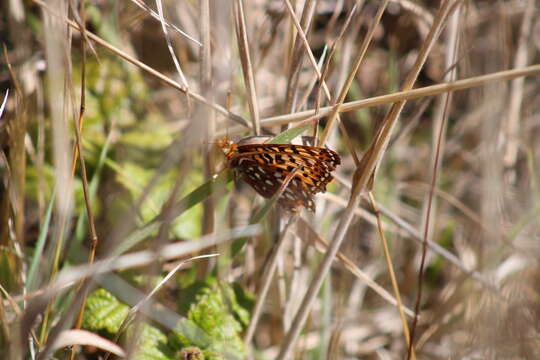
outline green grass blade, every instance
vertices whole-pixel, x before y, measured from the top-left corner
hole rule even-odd
[[[96,169],[92,178],[90,182],[89,190],[90,196],[90,205],[94,201],[103,167],[104,167],[107,157],[108,152],[112,138],[112,136],[108,136],[104,144],[99,156],[98,162],[96,165]],[[87,213],[85,208],[82,208],[81,214],[78,218],[77,223],[75,229],[75,240],[72,246],[73,246],[74,250],[78,251],[86,235]]]
[[[295,138],[304,132],[312,128],[313,128],[313,124],[305,124],[307,125],[302,125],[291,128],[281,133],[266,143],[269,144],[278,144],[289,143]]]
[[[172,211],[173,217],[180,216],[185,211],[205,200],[217,190],[224,188],[229,182],[233,180],[233,173],[230,171],[222,171],[212,179],[201,185],[187,195],[176,203]],[[161,220],[161,216],[158,215],[154,221],[158,221]]]
[[[32,258],[27,280],[27,290],[29,291],[33,290],[35,279],[36,272],[39,265],[40,260],[42,257],[46,239],[49,229],[54,201],[56,193],[56,188],[52,195],[47,208],[44,219],[36,244],[35,250]]]

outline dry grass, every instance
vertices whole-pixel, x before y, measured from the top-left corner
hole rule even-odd
[[[540,359],[539,247],[540,167],[540,10],[535,0],[497,1],[316,1],[144,2],[91,2],[15,0],[4,3],[0,24],[3,47],[0,75],[0,98],[9,89],[6,106],[0,109],[0,346],[10,358],[88,358],[132,356],[139,359],[204,358],[303,359]],[[280,135],[285,142],[301,131],[338,152],[343,160],[327,193],[316,195],[317,213],[286,214],[273,201],[265,203],[249,188],[233,180],[213,142],[222,136]]]

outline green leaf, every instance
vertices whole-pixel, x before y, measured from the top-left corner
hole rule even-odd
[[[237,283],[233,283],[233,288],[235,301],[231,304],[234,311],[235,315],[243,325],[246,328],[249,324],[250,318],[250,314],[255,304],[255,296],[250,292],[245,290],[241,285]]]
[[[147,324],[143,324],[139,338],[138,346],[133,358],[137,360],[169,360],[174,359],[174,352],[167,346],[167,336],[160,330]]]
[[[101,288],[93,292],[88,298],[86,303],[83,321],[83,327],[90,330],[97,331],[105,331],[112,336],[118,332],[122,323],[126,317],[129,311],[129,306],[119,302],[117,298],[107,291]],[[174,352],[168,347],[167,340],[167,336],[160,330],[147,324],[142,324],[140,331],[139,341],[133,358],[139,360],[169,360],[174,359]]]
[[[249,313],[237,300],[235,292],[229,284],[217,284],[216,279],[209,279],[203,282],[199,281],[185,288],[183,292],[181,308],[187,317],[191,321],[208,335],[203,339],[197,336],[186,336],[185,331],[177,331],[172,335],[170,343],[178,349],[193,346],[202,349],[207,359],[224,359],[245,358],[245,352],[244,344],[240,335],[243,327],[249,320]]]
[[[85,307],[83,322],[83,327],[86,329],[99,331],[100,330],[104,330],[111,334],[116,334],[129,311],[129,307],[126,305],[121,303],[110,293],[104,289],[98,289],[91,294],[88,298]]]

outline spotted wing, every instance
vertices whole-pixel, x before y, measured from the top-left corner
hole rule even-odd
[[[270,165],[263,165],[249,155],[235,158],[231,161],[230,166],[237,171],[243,180],[250,185],[261,195],[266,198],[271,198],[280,188],[287,176],[284,171],[277,171],[278,168]],[[304,206],[310,210],[315,212],[315,205],[312,198],[312,193],[305,187],[300,179],[295,177],[290,182],[278,200],[279,204],[288,209],[294,209],[299,206]]]
[[[302,167],[295,175],[295,179],[300,179],[302,188],[313,194],[326,191],[326,186],[333,178],[331,173],[341,161],[339,155],[333,151],[325,148],[298,145],[284,144],[252,144],[246,145],[238,146],[235,158],[241,159],[249,156],[257,162],[258,166],[267,166],[276,167],[275,171],[281,172],[285,176],[298,167]]]

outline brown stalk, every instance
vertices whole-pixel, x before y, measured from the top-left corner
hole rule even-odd
[[[250,111],[252,123],[252,130],[256,136],[260,135],[260,120],[254,73],[249,48],[249,42],[247,34],[246,20],[242,0],[234,0],[234,15],[236,35],[237,36],[239,52],[245,83],[248,95],[248,103]]]
[[[27,106],[20,82],[13,69],[5,44],[3,44],[3,53],[14,89],[14,96],[16,104],[14,113],[7,116],[7,142],[9,150],[7,157],[2,148],[0,152],[0,161],[8,166],[0,181],[6,182],[0,185],[0,192],[4,195],[0,201],[0,220],[2,225],[0,231],[0,244],[2,251],[0,255],[3,259],[4,265],[12,280],[8,291],[22,291],[24,287],[23,283],[24,279],[22,275],[24,270],[23,258],[20,253],[20,249],[24,248],[25,202],[24,192],[26,173],[26,155],[24,144],[27,121]],[[0,309],[0,321],[2,321],[2,332],[3,342],[10,344],[8,356],[21,357],[23,343],[17,335],[12,333],[8,327],[9,317],[1,304]],[[11,221],[14,225],[14,234],[10,234],[9,226],[7,226]],[[7,97],[1,99],[6,101],[5,105],[7,109]],[[33,339],[36,336],[32,333]]]
[[[115,47],[91,32],[87,31],[87,37],[99,45],[110,51],[155,77],[174,88],[188,95],[188,89],[180,84],[136,59],[125,52]],[[245,126],[248,126],[246,121],[238,115],[232,113],[220,105],[210,102],[200,94],[189,92],[189,95],[196,101],[210,107],[219,113],[228,118]],[[81,31],[80,27],[74,22],[66,18],[59,15],[53,11],[41,0],[32,0],[53,16],[60,17],[67,25],[76,30]]]
[[[354,210],[360,202],[360,194],[364,191],[384,153],[391,136],[392,131],[404,106],[405,100],[394,105],[387,116],[379,136],[376,136],[362,160],[363,166],[357,168],[354,177],[352,193],[347,207],[339,222],[331,244],[325,256],[317,270],[304,297],[290,329],[286,335],[277,358],[284,359],[288,357],[304,325],[313,303],[336,255],[354,216]],[[417,59],[403,86],[405,90],[411,89],[415,81],[447,17],[456,3],[446,2],[441,7],[434,23],[426,40],[423,44]]]
[[[436,152],[433,167],[432,180],[426,212],[426,218],[423,238],[421,264],[418,273],[418,291],[415,306],[415,316],[411,328],[411,339],[408,347],[407,358],[409,360],[414,352],[414,346],[416,327],[418,319],[422,294],[425,261],[429,239],[429,229],[431,210],[433,203],[433,197],[439,165],[440,151],[446,122],[447,108],[450,100],[450,96],[446,96],[445,103],[445,108],[443,112],[442,120],[439,127],[439,133],[437,137]],[[444,3],[441,7],[441,15],[446,12],[444,18],[438,16],[435,20],[433,30],[438,22],[442,26],[442,20],[446,19],[455,9],[459,7],[461,0],[449,1]],[[441,31],[442,27],[434,32],[429,32],[427,41],[431,38],[435,38]],[[414,81],[414,78],[408,77],[405,82],[411,89]],[[452,62],[456,61],[454,57]]]
[[[288,222],[281,233],[278,242],[274,245],[271,253],[268,259],[267,265],[260,281],[260,288],[257,294],[256,301],[251,314],[251,318],[244,338],[244,342],[248,347],[252,340],[259,320],[262,313],[262,308],[266,300],[275,271],[278,263],[278,259],[286,242],[285,243],[286,236],[293,224],[297,221],[298,215],[296,214],[290,217]]]
[[[428,248],[436,254],[440,256],[477,281],[483,286],[499,297],[502,296],[492,283],[476,270],[471,270],[455,255],[435,242],[428,242]],[[410,224],[379,204],[379,211],[396,225],[400,229],[410,236],[414,240],[422,244],[423,235]],[[341,207],[346,207],[348,202],[332,194],[326,193],[323,197],[337,204]],[[355,209],[355,216],[360,216],[372,224],[374,224],[376,220],[372,219],[367,212],[360,208]],[[347,184],[343,184],[350,189],[351,186]]]
[[[510,80],[521,77],[534,76],[540,75],[540,64],[536,64],[530,66],[518,69],[500,71],[456,81],[413,89],[399,91],[394,93],[344,103],[339,107],[338,112],[346,112],[393,103],[433,96],[448,92],[463,90],[486,85],[491,83]],[[261,120],[262,126],[274,126],[303,120],[315,114],[315,109],[288,114],[269,117]],[[334,106],[321,107],[320,112],[322,116],[327,115],[332,111]],[[237,134],[246,128],[233,127],[228,129],[229,135]],[[223,135],[219,132],[218,136]]]
[[[50,116],[52,124],[52,138],[55,167],[55,186],[64,190],[56,193],[55,200],[57,219],[51,241],[52,263],[49,278],[54,280],[58,271],[62,251],[64,247],[66,226],[72,214],[72,202],[73,176],[74,170],[73,165],[75,160],[73,158],[71,169],[69,163],[69,154],[76,158],[75,150],[70,151],[69,137],[66,123],[68,80],[67,72],[72,69],[66,66],[69,62],[68,51],[69,45],[67,27],[56,18],[50,17],[43,11],[43,16],[45,40],[45,52],[47,60],[48,90],[48,104],[50,108]],[[41,325],[41,330],[39,335],[41,343],[46,343],[49,334],[48,327],[53,305],[51,301],[47,306]],[[59,11],[67,13],[68,9],[63,2],[59,2]]]
[[[167,21],[161,16],[153,10],[141,0],[130,0],[135,4],[143,10],[147,12],[151,16],[161,22],[166,26],[172,29],[179,34],[183,36],[200,47],[204,46],[197,40],[185,32],[178,28],[175,24],[171,24],[171,23]]]
[[[363,282],[383,299],[392,305],[400,307],[407,315],[412,317],[414,313],[412,310],[402,305],[400,306],[397,300],[387,291],[370,277],[366,272],[359,268],[357,264],[348,256],[344,252],[338,252],[336,257],[343,266],[354,276]],[[303,238],[315,240],[314,246],[317,251],[321,253],[325,253],[329,246],[329,242],[313,229],[313,227],[303,218],[298,219],[298,233],[302,234]]]
[[[302,108],[306,104],[308,99],[311,94],[314,87],[317,82],[319,82],[319,86],[318,91],[316,98],[316,103],[315,110],[317,113],[320,108],[320,93],[322,89],[320,85],[326,78],[329,72],[331,60],[337,48],[338,43],[341,41],[345,33],[348,29],[354,14],[356,13],[357,5],[356,3],[349,13],[337,37],[330,47],[330,49],[327,54],[321,67],[320,73],[321,73],[320,77],[315,77],[307,88],[305,92],[304,96],[296,108]],[[306,50],[311,51],[309,45]],[[316,137],[316,134],[313,136]]]
[[[429,168],[434,168],[439,152],[445,153],[446,143],[446,127],[442,125],[446,123],[446,110],[452,101],[452,92],[442,94],[437,99],[432,121],[432,148],[431,148]],[[459,35],[461,11],[458,10],[453,13],[449,19],[449,23],[446,30],[445,59],[445,66],[447,70],[444,74],[444,82],[455,81],[457,76],[457,68],[458,48],[460,43],[459,39]],[[422,219],[427,220],[426,214],[427,208],[430,207],[434,213],[437,211],[437,198],[430,197],[428,191],[428,195],[424,197],[422,205]],[[427,226],[428,239],[432,239],[433,226],[429,223],[423,223],[422,227]],[[440,147],[435,146],[439,141],[440,136]],[[442,134],[440,131],[442,126]]]
[[[85,105],[86,79],[86,43],[90,41],[86,36],[85,20],[86,22],[85,5],[85,0],[80,3],[80,21],[81,34],[84,41],[81,41],[81,73],[80,104],[78,120],[74,127],[76,136],[76,149],[75,153],[78,154],[80,166],[84,197],[90,233],[90,250],[88,262],[92,264],[95,260],[98,243],[98,238],[92,209],[86,169],[82,144],[82,137],[81,133],[83,128]],[[78,291],[79,295],[82,299],[80,308],[74,326],[75,329],[79,329],[82,324],[85,306],[87,297],[87,292],[82,292]],[[73,360],[75,358],[77,346],[74,346],[71,350],[70,358]],[[77,11],[73,1],[69,1],[73,12]],[[84,284],[78,290],[87,288]]]
[[[520,122],[524,90],[524,78],[517,78],[512,81],[510,85],[510,93],[507,116],[505,122],[505,129],[506,147],[503,162],[507,168],[514,168],[517,160],[520,141]],[[535,0],[528,0],[523,16],[523,20],[521,26],[518,45],[514,62],[514,68],[521,68],[525,67],[528,61],[529,50],[532,24],[532,20],[535,14],[534,8],[535,6]]]
[[[394,269],[387,240],[385,236],[381,219],[380,212],[372,192],[368,192],[367,196],[370,204],[376,216],[377,222],[377,228],[382,247],[393,290],[397,301],[397,306],[402,324],[407,347],[410,347],[411,341],[411,337],[409,331],[408,324],[404,314],[401,296]],[[416,359],[416,355],[413,348],[411,354],[412,359]]]
[[[339,111],[339,107],[344,103],[347,94],[362,63],[370,43],[374,35],[376,27],[377,27],[388,4],[389,0],[385,0],[379,7],[374,19],[362,44],[354,61],[353,67],[349,74],[345,83],[342,87],[337,98],[330,114],[329,113],[329,118],[325,128],[319,140],[319,146],[323,146],[327,141],[330,131],[334,125],[334,121],[338,120],[337,116]]]
[[[214,102],[215,96],[212,86],[212,79],[214,75],[212,69],[211,23],[210,0],[203,0],[199,2],[200,20],[200,29],[201,39],[203,46],[200,47],[200,56],[201,60],[200,73],[200,85],[201,91],[210,101]],[[210,196],[203,203],[202,233],[205,234],[213,233],[215,229],[215,205],[214,198]],[[200,119],[206,121],[205,141],[208,143],[215,137],[216,121],[215,111],[208,108],[199,107],[198,112]],[[212,176],[215,172],[215,155],[213,151],[205,151],[203,156],[204,166],[204,175],[205,181],[210,181]],[[206,275],[207,271],[207,265],[212,262],[205,262],[199,273],[199,278]]]
[[[12,251],[6,251],[7,267],[15,277],[15,289],[22,289],[22,283],[23,279],[19,276],[22,272],[23,266],[21,259],[18,255],[20,249],[24,247],[25,202],[24,192],[26,175],[26,154],[24,145],[24,141],[27,124],[27,104],[25,104],[25,98],[18,78],[15,73],[8,55],[6,47],[4,43],[3,48],[3,53],[8,69],[9,74],[15,90],[14,95],[16,102],[15,113],[9,117],[7,127],[9,150],[7,162],[9,164],[7,173],[9,176],[7,183],[7,187],[2,191],[8,195],[0,201],[1,211],[3,224],[8,224],[11,218],[14,225],[14,236],[10,236],[8,225],[4,229],[0,230],[0,245]]]
[[[167,25],[164,16],[163,11],[162,0],[156,0],[156,5],[158,9],[159,20],[161,24],[163,33],[166,41],[168,50],[177,72],[186,90],[187,99],[189,104],[190,95],[190,91],[188,82],[181,68],[180,63],[174,51],[172,42],[167,29]]]
[[[94,262],[97,245],[97,235],[89,196],[89,191],[86,170],[81,143],[81,132],[83,127],[83,123],[85,107],[85,55],[86,53],[85,42],[89,40],[86,38],[83,24],[85,16],[83,11],[81,11],[82,18],[81,22],[82,36],[84,40],[81,44],[82,48],[81,101],[78,115],[74,114],[74,118],[79,120],[74,126],[76,135],[76,142],[73,148],[72,155],[71,178],[73,178],[76,166],[76,160],[78,156],[81,164],[81,175],[83,187],[83,191],[87,213],[88,221],[90,229],[91,249],[89,256],[90,263]],[[64,325],[71,321],[74,312],[68,312],[61,320],[51,331],[50,336],[46,333],[47,321],[51,308],[51,304],[49,301],[42,325],[42,339],[47,341],[41,356],[47,353],[51,348],[52,344],[63,329]],[[79,306],[78,315],[74,325],[76,329],[81,327],[83,312],[87,292],[91,282],[83,282],[77,292],[82,295],[77,297],[77,301],[71,305],[75,308]],[[57,271],[58,261],[62,247],[62,241],[58,241],[56,248],[55,258],[53,262],[53,278]],[[60,221],[59,239],[62,239],[65,226],[65,219]],[[66,88],[71,82],[70,73],[68,73],[66,79]],[[73,347],[71,354],[72,359],[75,355],[76,347]],[[68,60],[68,64],[70,67],[69,56],[67,51],[65,55]],[[71,96],[72,103],[75,104],[75,98]],[[73,96],[73,91],[69,93]]]
[[[285,0],[285,3],[295,26],[301,42],[298,41],[299,50],[301,50],[301,44],[304,47],[313,68],[317,76],[320,85],[319,90],[319,94],[322,87],[329,102],[332,98],[329,89],[315,59],[301,25],[296,16],[289,0]],[[347,148],[352,155],[355,163],[359,163],[355,150],[345,128],[341,127]],[[319,113],[320,100],[319,100],[320,96],[317,96],[315,114]],[[317,123],[314,126],[314,137],[317,133]],[[351,17],[356,8],[355,6],[351,12]],[[301,55],[297,55],[294,59],[301,58]],[[301,60],[298,65],[297,71],[299,71]],[[300,73],[295,73],[297,79]],[[322,146],[320,140],[318,146]],[[347,22],[344,27],[344,30],[347,26]],[[328,65],[330,58],[328,58]]]
[[[304,8],[302,12],[302,17],[299,22],[293,8],[289,1],[285,1],[285,4],[290,17],[297,31],[296,36],[293,41],[293,48],[289,55],[290,55],[289,63],[290,65],[287,76],[288,81],[285,99],[285,112],[291,112],[295,110],[295,99],[298,89],[298,84],[301,67],[304,57],[304,53],[302,49],[303,44],[307,43],[305,32],[309,30],[313,17],[317,1],[309,0],[304,3]],[[316,72],[318,68],[315,64]],[[320,78],[320,74],[318,74],[319,80]]]

